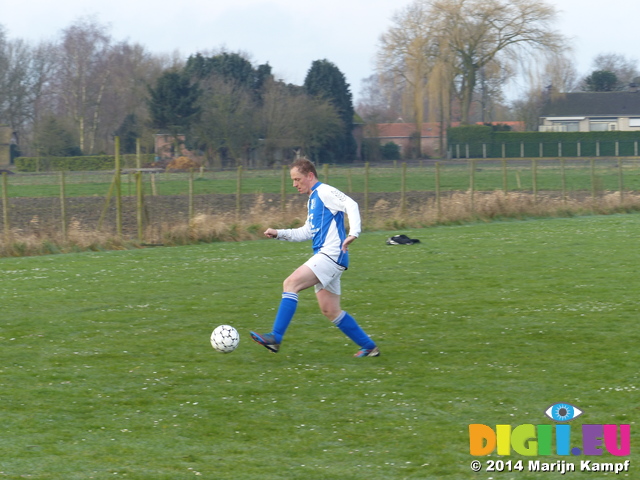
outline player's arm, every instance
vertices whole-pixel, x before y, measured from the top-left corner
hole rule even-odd
[[[282,240],[294,242],[299,242],[308,240],[312,238],[311,232],[311,228],[307,220],[304,226],[294,229],[278,229],[268,228],[264,233],[266,237]]]
[[[341,247],[341,248],[343,252],[347,252],[348,250],[349,245],[354,241],[355,241],[357,237],[350,235],[348,235],[345,239]]]
[[[349,231],[347,239],[352,236],[350,243],[361,234],[361,219],[358,204],[354,200],[347,196],[344,203],[346,213],[349,221]]]
[[[355,238],[350,240],[350,243],[361,234],[361,219],[358,205],[356,201],[342,192],[332,187],[331,188],[319,193],[321,195],[324,205],[331,210],[336,211],[341,211],[346,213],[349,221],[349,230],[348,235]]]

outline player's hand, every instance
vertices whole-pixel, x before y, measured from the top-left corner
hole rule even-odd
[[[264,233],[264,235],[270,238],[277,238],[277,230],[272,228],[268,228]]]
[[[348,250],[348,246],[358,237],[352,236],[347,236],[342,245],[342,250],[343,252],[347,252]]]

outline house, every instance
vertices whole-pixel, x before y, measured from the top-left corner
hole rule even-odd
[[[391,141],[400,146],[403,156],[411,147],[411,140],[414,136],[416,129],[415,123],[381,123],[383,124],[368,125],[365,129],[365,138],[377,138],[381,146]],[[442,124],[439,122],[422,123],[421,140],[421,152],[430,157],[441,157],[440,146],[441,128]],[[508,122],[493,122],[494,124],[507,125],[514,131],[524,131],[524,122]],[[446,132],[442,132],[443,144],[446,145]],[[461,124],[455,121],[451,126],[455,127]]]
[[[392,142],[400,146],[403,156],[411,147],[411,139],[415,136],[416,125],[412,123],[381,123],[383,124],[370,125],[365,128],[365,138],[378,138],[381,145]],[[439,149],[440,127],[440,123],[434,122],[422,124],[421,139],[421,151],[425,154],[431,156],[438,156]]]
[[[580,92],[552,95],[542,109],[540,119],[539,132],[575,132],[612,131],[616,130],[627,131],[640,131],[640,93],[633,84],[628,91],[608,92]]]
[[[195,155],[185,147],[186,136],[182,134],[177,135],[179,149],[179,153],[176,152],[176,144],[175,137],[170,134],[163,133],[155,135],[154,148],[156,155],[156,161],[169,161],[176,157],[183,156],[194,159]]]

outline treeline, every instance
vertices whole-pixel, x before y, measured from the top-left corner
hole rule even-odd
[[[142,153],[152,153],[154,134],[161,133],[185,137],[186,147],[212,166],[251,164],[261,165],[287,159],[299,152],[307,155],[319,162],[343,163],[355,159],[356,147],[352,134],[354,112],[351,92],[343,74],[328,60],[313,61],[302,86],[288,84],[275,78],[270,65],[253,65],[244,54],[219,51],[195,53],[184,59],[173,56],[151,54],[144,46],[113,40],[106,27],[91,19],[81,19],[62,31],[58,39],[31,45],[20,39],[9,40],[0,24],[0,125],[8,125],[13,133],[12,156],[38,157],[87,156],[113,153],[114,137],[120,137],[123,153],[135,153],[137,139],[141,139]]]
[[[352,134],[354,113],[351,94],[344,76],[335,65],[326,60],[313,61],[302,86],[291,85],[275,79],[268,64],[254,66],[240,54],[223,52],[209,57],[199,54],[189,57],[184,68],[165,72],[149,90],[150,122],[156,129],[168,132],[175,138],[185,135],[187,149],[200,152],[212,166],[219,167],[231,164],[268,164],[291,157],[301,152],[321,163],[341,163],[353,161],[357,149]]]

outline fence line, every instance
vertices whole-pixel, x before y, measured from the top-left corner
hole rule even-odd
[[[7,173],[2,171],[2,188],[3,210],[3,220],[5,241],[8,242],[10,237],[9,209],[9,205],[7,179]]]
[[[615,159],[581,161],[571,160],[572,165],[568,166],[568,159],[562,158],[555,162],[536,158],[511,160],[487,161],[472,158],[461,163],[440,162],[421,163],[411,166],[406,162],[396,163],[394,168],[382,170],[373,168],[367,163],[362,171],[354,173],[354,169],[327,165],[322,167],[322,179],[350,194],[359,183],[363,186],[359,192],[363,195],[361,209],[365,222],[369,220],[372,206],[370,202],[371,194],[382,191],[400,193],[397,207],[402,217],[408,214],[408,193],[412,191],[434,192],[438,217],[442,214],[441,200],[445,192],[468,192],[470,212],[475,212],[476,193],[484,191],[502,191],[506,198],[513,191],[530,191],[534,202],[538,203],[538,196],[541,191],[556,192],[566,204],[570,191],[590,193],[593,202],[605,192],[618,191],[620,205],[624,202],[626,192],[640,188],[640,164],[636,161],[619,157]],[[146,211],[145,194],[149,182],[152,195],[157,196],[156,174],[145,175],[141,169],[134,174],[135,193],[128,193],[136,198],[136,219],[138,240],[143,243],[145,229],[154,221]],[[116,160],[116,170],[105,197],[98,223],[98,230],[102,229],[109,210],[111,196],[116,198],[115,226],[118,237],[123,235],[122,172]],[[286,212],[288,199],[297,194],[289,193],[288,168],[284,166],[265,175],[274,182],[273,191],[279,193],[279,211]],[[66,174],[62,172],[57,175],[60,203],[59,222],[63,237],[67,237],[68,217],[68,184]],[[11,205],[9,192],[13,179],[2,173],[3,223],[5,238],[10,235],[12,226],[10,220]],[[239,218],[246,207],[243,203],[247,173],[240,165],[235,173],[235,213]],[[185,181],[188,201],[185,223],[191,224],[196,214],[195,197],[195,175],[191,170]],[[201,171],[197,181],[206,180],[205,172]],[[16,183],[24,187],[23,179],[16,178]],[[170,180],[165,175],[165,181],[180,182],[184,180]],[[214,182],[219,172],[212,172]],[[515,177],[516,186],[509,182]]]
[[[526,158],[530,157],[547,158],[555,158],[570,157],[577,158],[593,156],[597,157],[610,156],[638,157],[640,150],[638,140],[617,141],[599,141],[553,142],[473,143],[453,143],[449,145],[447,154],[448,158],[462,159],[479,158],[487,159],[492,158]]]

